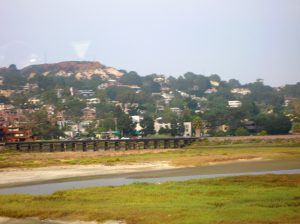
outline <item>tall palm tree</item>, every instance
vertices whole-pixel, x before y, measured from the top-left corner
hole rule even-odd
[[[203,126],[203,122],[201,118],[199,117],[197,117],[193,119],[192,124],[192,125],[195,130],[195,135],[196,137],[200,137],[201,135],[201,131]]]

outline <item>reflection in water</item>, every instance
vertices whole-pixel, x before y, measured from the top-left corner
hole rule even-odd
[[[157,183],[169,181],[183,181],[193,179],[198,179],[219,177],[249,175],[277,174],[300,174],[300,169],[292,169],[290,170],[265,171],[257,172],[230,173],[222,174],[207,174],[203,175],[183,176],[162,177],[154,178],[133,178],[135,177],[104,178],[88,180],[75,181],[56,183],[39,184],[33,185],[16,187],[6,188],[0,189],[0,194],[13,194],[17,193],[28,194],[50,194],[56,191],[61,190],[90,187],[105,186],[118,186],[138,182]]]

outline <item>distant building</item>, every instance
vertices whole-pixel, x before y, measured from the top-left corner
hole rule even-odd
[[[185,122],[183,123],[184,125],[184,137],[191,137],[192,135],[192,123],[190,122]]]
[[[40,103],[40,99],[38,99],[34,97],[32,98],[31,98],[27,101],[30,103],[35,105]]]
[[[0,111],[3,110],[7,110],[15,108],[14,107],[14,106],[10,104],[6,104],[0,103]]]
[[[167,81],[165,81],[165,76],[163,75],[156,75],[156,77],[152,80],[155,82],[159,82],[157,83],[163,84]]]
[[[165,107],[162,105],[157,105],[156,108],[156,110],[160,112],[164,111]]]
[[[23,87],[23,91],[32,91],[36,89],[38,89],[38,85],[36,84],[26,83],[25,87],[24,85]]]
[[[10,126],[11,127],[0,127],[0,142],[17,142],[29,140],[33,140],[32,131],[30,130],[23,129],[18,127],[14,127]]]
[[[91,99],[87,99],[87,103],[88,105],[95,104],[99,104],[101,102],[99,98],[89,98]]]
[[[83,112],[83,120],[86,121],[92,121],[96,119],[96,109],[94,108],[87,107],[82,110]]]
[[[171,129],[171,123],[165,123],[161,122],[162,120],[162,118],[160,117],[156,119],[155,118],[154,125],[154,129],[156,133],[157,134],[158,134],[160,129],[162,128],[167,129]]]
[[[92,90],[78,90],[78,93],[82,96],[87,97],[91,97],[95,95],[95,92]]]
[[[216,130],[218,131],[227,132],[228,131],[230,127],[228,125],[224,124],[223,125],[217,126]]]
[[[176,107],[173,107],[171,108],[170,109],[170,110],[178,115],[179,115],[183,112],[182,111],[180,108]]]
[[[6,97],[9,97],[14,93],[16,92],[13,90],[1,90],[0,88],[0,95],[2,95]]]
[[[58,111],[56,114],[56,120],[59,121],[64,121],[65,120],[64,111]]]
[[[74,96],[74,92],[73,87],[70,87],[69,92],[70,90],[70,95],[73,96]]]
[[[177,90],[178,94],[179,92],[181,96],[186,98],[190,97],[190,94],[187,93],[182,91]]]
[[[220,84],[220,82],[212,80],[211,79],[210,84],[213,86],[218,87]]]
[[[206,94],[210,94],[218,92],[219,91],[215,88],[209,88],[211,89],[207,89],[204,93]]]
[[[143,117],[137,115],[135,116],[131,116],[133,123],[137,123],[136,124],[135,130],[137,131],[141,131],[143,128],[140,123],[143,119]]]
[[[231,93],[241,94],[242,95],[246,95],[251,93],[251,90],[246,88],[235,88],[231,90]]]
[[[57,94],[57,98],[61,98],[62,96],[63,89],[56,89]]]
[[[249,131],[251,132],[255,132],[256,130],[256,126],[254,121],[247,119],[245,119],[241,122],[243,123],[245,128]]]
[[[46,109],[49,121],[50,120],[51,120],[55,114],[55,109],[54,105],[44,105],[45,110]]]
[[[0,110],[0,126],[2,127],[17,126],[17,127],[21,125],[19,124],[26,122],[26,118],[24,114],[22,109],[18,109],[11,108],[7,109],[4,109]]]
[[[228,101],[228,106],[231,108],[238,108],[242,106],[242,102],[240,101]]]
[[[171,93],[164,93],[160,95],[163,97],[165,104],[169,104],[170,102],[174,97],[175,96]]]

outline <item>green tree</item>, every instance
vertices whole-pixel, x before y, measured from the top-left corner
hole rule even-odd
[[[242,127],[238,128],[235,132],[235,135],[238,136],[248,136],[249,135],[249,131],[246,129]]]
[[[134,71],[130,71],[132,72],[126,73],[118,80],[123,84],[126,85],[134,85],[141,86],[142,84],[142,80],[140,76]]]
[[[150,135],[151,135],[155,134],[154,125],[154,121],[152,117],[148,115],[145,115],[143,120],[141,122],[141,126],[143,127],[142,132],[143,132],[145,136]]]
[[[51,89],[52,90],[49,90],[42,92],[41,97],[42,101],[46,104],[50,104],[57,105],[59,101],[58,97],[57,99],[57,94],[55,90]]]
[[[10,102],[9,98],[6,97],[2,95],[0,95],[0,103],[4,103],[5,104]]]
[[[215,81],[220,82],[221,80],[220,76],[216,74],[212,74],[212,76],[211,74],[209,78],[211,81]]]
[[[144,77],[143,83],[142,90],[147,93],[149,94],[150,93],[156,93],[161,91],[161,87],[159,83],[153,81],[153,79],[145,78]]]
[[[28,114],[29,122],[29,127],[32,131],[34,136],[36,136],[41,139],[57,139],[61,136],[64,136],[64,133],[59,129],[57,125],[51,122],[48,118],[48,114],[46,110],[44,109],[43,109],[30,114]]]
[[[263,130],[258,133],[256,134],[259,136],[264,136],[268,135],[267,131]]]
[[[85,102],[82,101],[76,98],[71,98],[67,100],[64,106],[65,107],[66,115],[70,118],[78,121],[79,120],[83,114],[82,109],[84,109],[86,105]]]
[[[240,82],[238,80],[234,79],[230,79],[227,84],[229,88],[237,88],[241,86]]]
[[[21,71],[16,69],[12,64],[9,69],[2,73],[1,74],[2,78],[3,76],[3,84],[2,88],[5,89],[19,89],[20,87],[25,85],[27,81],[24,75],[22,75]]]
[[[294,123],[292,128],[292,132],[295,133],[300,133],[300,123]]]
[[[171,123],[172,121],[177,120],[177,114],[173,112],[168,108],[166,108],[163,112],[162,114],[163,122],[167,123]]]
[[[258,131],[265,130],[270,134],[288,134],[292,126],[291,122],[288,117],[282,114],[261,114],[255,118],[255,122],[257,126]]]
[[[213,136],[218,137],[222,137],[227,136],[227,133],[223,131],[218,131],[214,133],[213,132]]]
[[[122,131],[123,135],[129,135],[133,134],[135,128],[135,124],[133,123],[131,118],[128,114],[124,113],[120,107],[118,106],[117,106],[114,111],[113,113],[117,123],[117,129]]]

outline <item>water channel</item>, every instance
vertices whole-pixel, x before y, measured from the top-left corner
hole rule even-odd
[[[291,159],[289,160],[280,160],[260,161],[244,162],[228,164],[221,164],[212,166],[198,167],[182,168],[166,170],[131,173],[105,175],[86,177],[75,178],[60,180],[55,180],[51,182],[28,184],[23,186],[5,187],[0,188],[0,194],[32,194],[37,195],[50,194],[56,191],[62,190],[91,187],[108,186],[118,186],[127,184],[140,182],[145,183],[159,183],[169,181],[182,181],[194,179],[212,178],[221,177],[247,175],[280,174],[300,174],[300,159]]]

